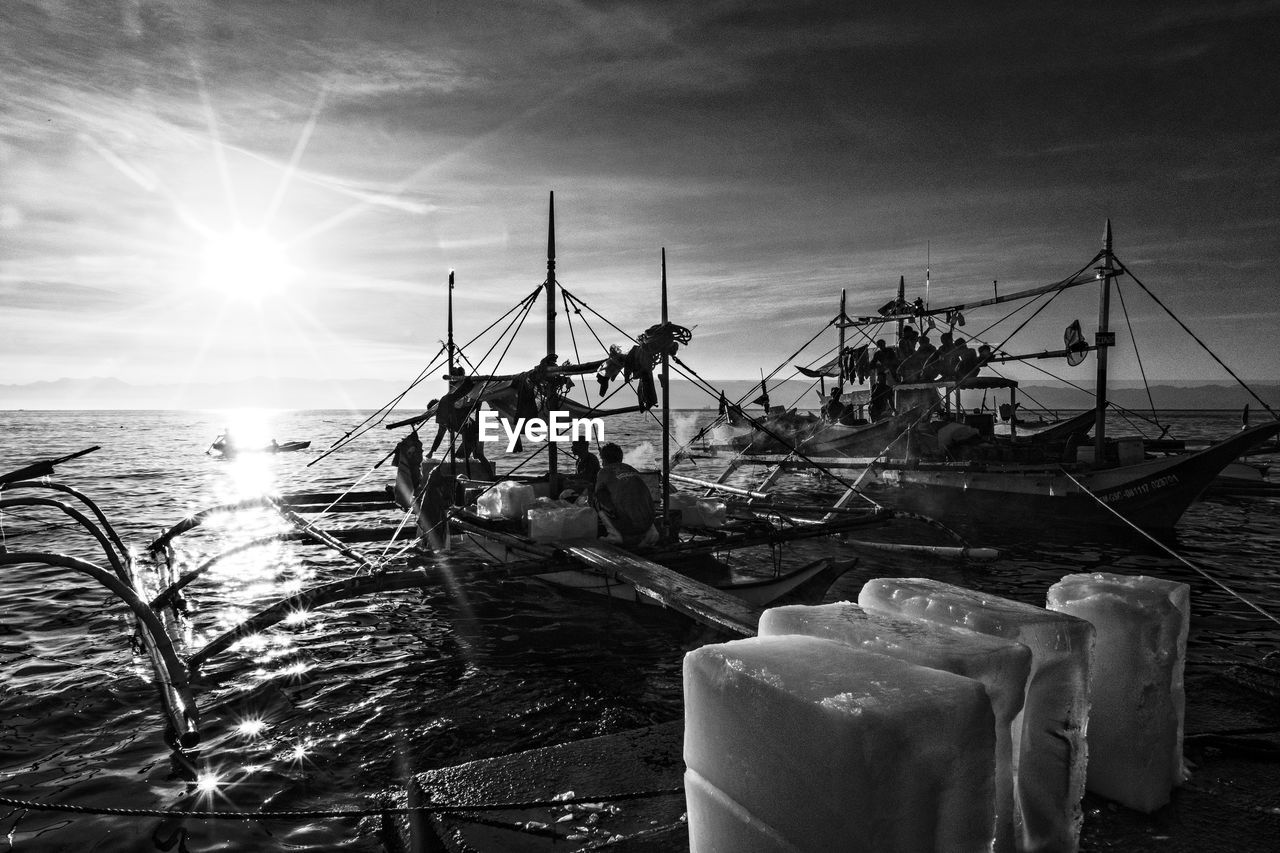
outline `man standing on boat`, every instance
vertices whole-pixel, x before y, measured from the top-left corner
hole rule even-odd
[[[457,383],[451,382],[450,390],[437,401],[432,401],[436,406],[435,418],[439,428],[427,456],[433,456],[441,445],[444,437],[447,433],[452,433],[457,437],[462,438],[467,419],[472,413],[474,406],[465,402],[465,397],[474,388],[474,383],[471,379],[459,376]],[[478,445],[478,425],[475,436]]]
[[[658,533],[653,523],[655,515],[653,498],[648,487],[637,470],[623,462],[623,452],[616,443],[607,443],[601,449],[602,467],[595,483],[595,501],[607,533],[607,540],[630,546],[655,544],[658,540]]]
[[[873,372],[869,417],[873,422],[888,414],[892,406],[892,387],[897,381],[897,369],[898,361],[896,349],[888,348],[883,338],[875,342],[877,350],[869,363]]]

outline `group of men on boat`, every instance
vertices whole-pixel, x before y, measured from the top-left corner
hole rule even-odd
[[[570,444],[575,464],[574,474],[565,477],[559,499],[590,506],[597,510],[608,540],[627,545],[651,545],[658,541],[654,502],[649,487],[638,470],[625,462],[622,448],[613,442],[602,444],[598,458],[587,439],[578,438]],[[432,459],[448,433],[455,432],[454,465],[470,467],[473,458],[476,463],[471,475],[486,479],[494,478],[493,466],[484,456],[478,433],[469,431],[467,424],[475,422],[475,411],[459,416],[447,393],[438,403],[437,415],[438,431],[425,459]],[[439,495],[432,495],[432,474],[424,472],[422,444],[415,431],[403,438],[396,449],[392,463],[408,474],[406,484],[418,499],[452,500],[452,488]],[[454,391],[455,399],[466,392]]]
[[[950,331],[943,332],[936,347],[927,333],[921,333],[914,326],[905,325],[896,346],[890,347],[883,338],[876,340],[874,352],[866,346],[845,349],[846,370],[844,375],[861,381],[872,380],[868,415],[871,421],[878,420],[892,411],[892,388],[901,384],[940,381],[954,381],[975,376],[995,355],[988,344],[981,344],[976,351],[961,337]],[[822,408],[822,417],[829,422],[848,422],[852,407],[841,400],[843,389],[838,386],[832,389]]]
[[[627,545],[650,545],[657,542],[659,535],[654,524],[655,510],[653,498],[648,485],[634,467],[624,462],[624,454],[620,446],[611,442],[601,446],[599,459],[592,453],[587,438],[572,441],[571,449],[576,461],[574,476],[569,480],[561,497],[583,499],[598,511],[601,523],[605,526],[607,539]]]

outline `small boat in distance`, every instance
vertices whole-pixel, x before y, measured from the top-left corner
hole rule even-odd
[[[246,447],[236,443],[224,433],[217,437],[206,452],[207,455],[214,455],[223,458],[231,458],[237,455],[246,453],[259,454],[263,453],[270,454],[299,451],[310,447],[311,441],[291,441],[283,443],[278,443],[273,439],[268,445]]]

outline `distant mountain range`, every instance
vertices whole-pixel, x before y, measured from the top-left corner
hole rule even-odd
[[[365,410],[378,408],[403,392],[406,383],[384,380],[253,379],[213,383],[137,385],[110,378],[92,378],[0,385],[0,409],[222,409],[238,407]],[[1247,404],[1260,413],[1262,407],[1241,387],[1222,383],[1161,381],[1150,388],[1157,409],[1201,409],[1240,410]],[[1091,395],[1059,383],[1047,382],[1020,386],[1018,398],[1026,408],[1080,409],[1092,406]],[[769,386],[772,404],[817,408],[818,396],[807,383],[793,380]],[[672,407],[678,409],[715,408],[716,402],[686,380],[672,380]],[[1116,405],[1139,410],[1151,408],[1146,391],[1136,382],[1114,382],[1108,395]],[[732,400],[753,401],[759,394],[759,382],[750,380],[710,381]],[[399,409],[421,409],[442,390],[439,380],[411,391]],[[1280,410],[1280,382],[1251,386],[1274,409]],[[613,398],[609,405],[621,405],[622,394]],[[1004,401],[1003,393],[990,402]]]

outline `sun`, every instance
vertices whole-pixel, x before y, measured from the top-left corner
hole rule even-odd
[[[284,247],[264,232],[238,228],[230,232],[207,237],[204,249],[202,284],[234,300],[256,302],[285,290],[297,273]]]

